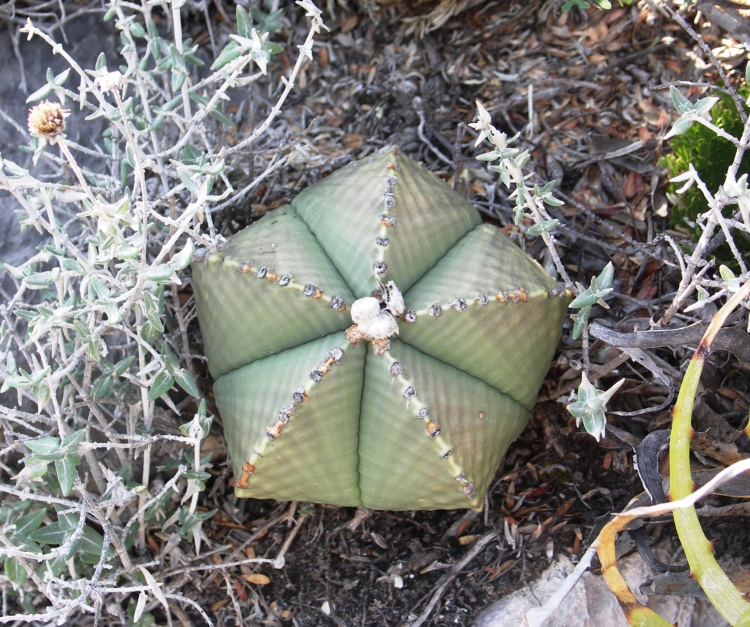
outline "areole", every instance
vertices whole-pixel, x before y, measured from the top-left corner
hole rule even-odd
[[[476,209],[426,169],[393,149],[347,166],[307,189],[287,206],[277,209],[235,236],[222,251],[195,258],[193,276],[200,325],[235,474],[235,491],[238,496],[308,501],[391,510],[481,507],[489,484],[507,448],[524,427],[555,349],[570,295],[493,225],[482,224]]]

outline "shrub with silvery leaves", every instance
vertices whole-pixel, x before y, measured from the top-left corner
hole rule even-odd
[[[186,331],[195,314],[193,300],[181,303],[178,292],[197,246],[213,251],[225,244],[213,225],[211,206],[241,197],[226,177],[226,165],[271,128],[305,60],[312,57],[312,38],[324,28],[320,12],[310,0],[297,2],[308,18],[309,31],[280,95],[261,123],[232,147],[214,149],[220,129],[236,124],[223,109],[228,90],[263,80],[273,56],[282,49],[270,40],[282,26],[282,12],[237,9],[237,30],[201,77],[192,69],[205,64],[196,44],[182,36],[181,0],[161,5],[171,19],[171,35],[160,30],[152,18],[152,3],[140,5],[110,0],[104,19],[113,21],[121,42],[118,69],[110,69],[103,53],[93,68],[82,68],[49,34],[28,21],[21,32],[45,40],[70,66],[60,74],[48,72],[46,84],[30,96],[29,141],[23,148],[32,155],[30,168],[0,157],[0,188],[12,196],[19,210],[21,229],[36,229],[44,238],[36,253],[22,264],[1,266],[14,290],[2,294],[0,336],[1,429],[5,440],[0,451],[0,585],[3,590],[3,622],[28,621],[62,624],[83,613],[98,621],[104,613],[125,624],[151,624],[150,610],[159,606],[171,624],[170,605],[192,606],[210,625],[209,617],[194,600],[170,593],[160,578],[158,563],[145,560],[149,527],[167,535],[172,546],[186,539],[198,555],[206,538],[201,525],[216,513],[198,506],[212,460],[200,452],[211,425]],[[65,137],[68,106],[87,111],[87,120],[103,119],[106,130],[87,147]],[[174,458],[155,477],[154,447],[158,445]],[[90,170],[80,165],[82,155],[100,166]]]

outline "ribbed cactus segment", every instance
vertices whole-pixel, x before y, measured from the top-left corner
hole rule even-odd
[[[533,405],[557,344],[569,298],[543,269],[526,255],[497,228],[490,225],[481,225],[465,236],[405,297],[406,307],[416,311],[416,323],[401,326],[401,339],[424,353],[482,380],[530,409]]]
[[[524,427],[559,338],[569,295],[495,226],[482,225],[478,211],[435,176],[394,149],[346,167],[301,193],[290,206],[279,208],[234,237],[224,249],[209,256],[198,255],[192,265],[196,303],[216,399],[226,433],[238,496],[316,502],[390,510],[481,508],[490,482],[509,444]]]
[[[397,510],[481,507],[486,490],[508,446],[518,435],[528,421],[529,411],[516,402],[479,380],[421,353],[397,340],[392,340],[390,351],[383,359],[368,351],[360,423],[360,485],[363,503],[369,508]],[[396,377],[392,376],[391,368],[396,361],[404,370]],[[408,403],[406,397],[411,395],[410,387],[415,391]]]
[[[210,371],[215,378],[234,369],[264,357],[346,328],[350,323],[350,316],[344,311],[335,311],[331,306],[331,298],[337,294],[350,304],[354,297],[316,240],[290,206],[285,206],[270,213],[234,237],[224,249],[203,260],[194,262],[192,268],[198,314]]]
[[[293,200],[292,204],[314,234],[357,297],[366,296],[373,288],[374,267],[379,263],[378,272],[383,281],[393,280],[405,292],[464,235],[481,221],[478,212],[464,199],[422,166],[393,150],[346,166],[303,192]]]
[[[364,346],[356,349],[347,346],[343,333],[337,333],[255,362],[221,377],[214,383],[214,391],[221,410],[229,451],[235,470],[236,492],[239,496],[322,502],[345,506],[361,505],[358,483],[358,426],[365,356]],[[322,372],[323,363],[334,347],[345,349],[339,363],[333,363],[318,382],[310,376],[313,371]],[[280,414],[285,407],[287,415],[293,404],[294,408],[273,441],[269,438],[268,429],[275,436]],[[243,468],[252,470],[243,477]]]

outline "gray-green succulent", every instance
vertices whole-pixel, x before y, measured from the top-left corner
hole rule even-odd
[[[199,321],[233,465],[236,495],[395,510],[481,507],[486,490],[506,450],[526,424],[556,346],[570,295],[496,227],[482,223],[478,211],[437,177],[395,149],[351,164],[304,191],[288,205],[273,211],[237,235],[220,252],[195,256],[193,277]]]

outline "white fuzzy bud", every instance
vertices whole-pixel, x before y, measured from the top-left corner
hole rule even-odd
[[[386,339],[391,337],[399,332],[397,321],[394,316],[387,312],[382,312],[373,319],[368,328],[365,329],[365,333],[373,340]]]
[[[364,333],[372,322],[380,313],[380,303],[375,297],[365,297],[355,301],[351,307],[351,316],[353,323],[360,327]]]

